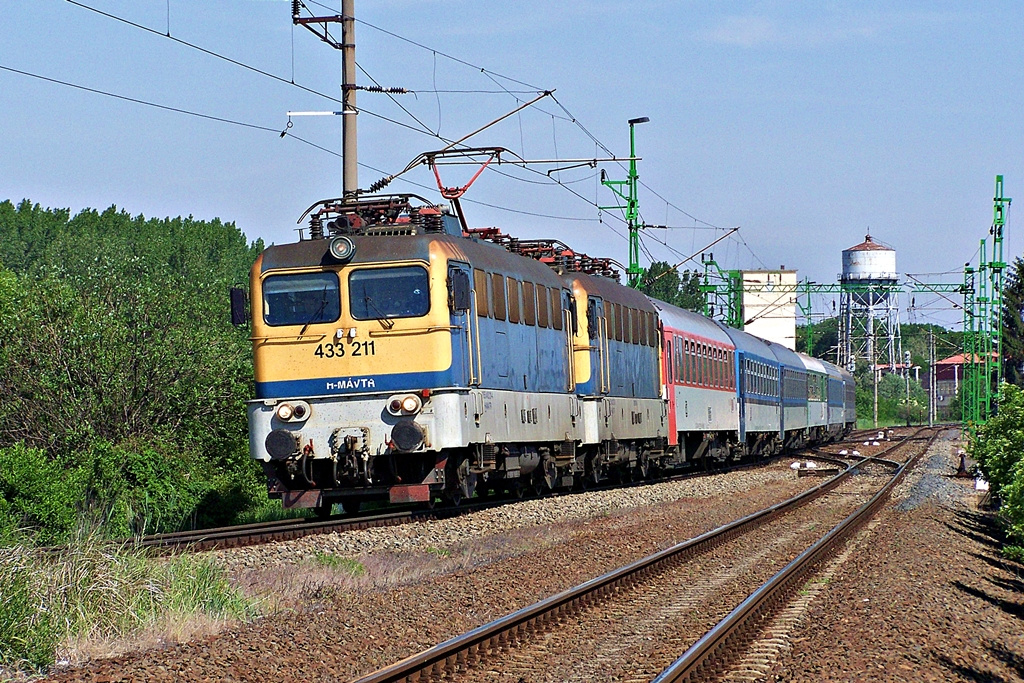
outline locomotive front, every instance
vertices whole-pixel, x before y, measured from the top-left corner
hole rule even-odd
[[[256,397],[248,406],[251,457],[262,462],[272,497],[280,497],[286,507],[312,507],[325,514],[338,502],[351,512],[366,499],[429,500],[431,484],[443,485],[443,466],[434,455],[458,434],[441,433],[434,426],[452,422],[435,419],[448,408],[445,393],[464,383],[460,370],[465,350],[454,344],[468,305],[468,276],[448,273],[448,262],[456,248],[439,236],[448,216],[433,215],[434,235],[407,218],[398,224],[401,238],[370,231],[331,227],[333,235],[316,234],[298,243],[268,247],[253,265],[250,284]],[[360,223],[356,215],[345,226]]]

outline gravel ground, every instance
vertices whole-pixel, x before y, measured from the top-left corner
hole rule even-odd
[[[951,478],[959,461],[955,454],[957,432],[949,429],[933,446],[927,457],[894,492],[893,501],[855,541],[852,547],[785,637],[785,647],[766,678],[772,681],[970,681],[995,683],[1024,680],[1024,598],[1024,566],[1001,559],[998,553],[999,533],[991,518],[976,511],[977,497],[969,480]]]
[[[201,641],[125,655],[52,674],[52,680],[293,680],[326,681],[349,680],[629,562],[796,494],[819,481],[796,478],[786,460],[764,468],[624,490],[589,492],[573,496],[527,501],[451,520],[314,537],[280,544],[284,547],[243,548],[218,554],[236,576],[294,607]],[[316,564],[316,553],[354,553],[363,573],[354,576],[347,564],[337,568]]]
[[[634,510],[683,499],[705,499],[711,497],[729,497],[739,492],[761,487],[777,487],[780,482],[792,480],[792,473],[778,463],[770,467],[740,470],[711,477],[699,477],[629,488],[585,492],[554,498],[529,499],[450,519],[414,523],[393,527],[381,527],[322,535],[313,535],[263,546],[252,546],[210,552],[230,570],[277,565],[295,565],[316,560],[317,554],[328,553],[349,557],[363,557],[380,553],[423,552],[433,553],[516,531],[542,528],[552,525],[570,523],[602,516],[627,514]]]
[[[344,681],[366,673],[630,561],[781,500],[820,481],[795,478],[786,460],[766,468],[640,488],[527,501],[450,520],[343,533],[215,553],[242,585],[258,588],[279,611],[268,617],[198,641],[138,652],[53,673],[52,680],[275,680]],[[974,494],[969,482],[945,477],[954,469],[951,433],[898,489],[893,504],[854,542],[828,578],[807,589],[770,671],[770,680],[945,680],[998,681],[1024,680],[1024,643],[1020,640],[1024,568],[999,561],[991,523],[973,510]],[[856,445],[865,456],[885,447]]]

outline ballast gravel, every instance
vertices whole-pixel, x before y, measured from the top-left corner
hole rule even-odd
[[[274,564],[293,565],[314,561],[325,553],[351,557],[384,553],[422,551],[436,554],[453,546],[518,530],[542,528],[554,524],[563,524],[609,515],[621,515],[636,509],[689,498],[694,499],[729,497],[740,492],[763,487],[769,489],[794,478],[792,473],[781,462],[769,467],[734,471],[714,476],[691,478],[622,489],[590,491],[551,498],[528,499],[458,517],[448,519],[309,536],[267,545],[210,551],[229,570],[257,567],[266,568]]]
[[[123,655],[52,674],[52,680],[184,680],[275,680],[344,681],[362,675],[615,568],[797,494],[820,481],[796,477],[787,460],[757,468],[628,489],[606,490],[519,502],[454,519],[317,536],[278,544],[216,552],[233,576],[276,606],[279,610],[251,624],[243,624],[203,640]],[[357,564],[317,562],[344,549]]]
[[[347,681],[652,552],[782,500],[821,481],[797,478],[786,460],[763,468],[637,488],[527,501],[450,520],[351,532],[215,553],[232,575],[277,607],[276,613],[201,640],[120,656],[53,673],[52,680],[118,681],[122,680]],[[813,681],[1024,681],[1024,645],[1020,637],[1024,606],[1024,568],[999,558],[995,529],[987,515],[977,512],[970,480],[954,480],[954,434],[949,434],[894,493],[894,500],[854,543],[827,582],[817,585],[795,630],[787,636],[788,648],[762,680]],[[879,451],[880,447],[855,445],[865,456]]]
[[[1024,566],[1000,557],[1001,532],[992,516],[979,511],[972,480],[953,477],[959,463],[957,430],[948,430],[937,439],[929,453],[893,493],[893,504],[885,508],[869,529],[859,534],[845,562],[839,566],[788,637],[788,651],[762,680],[899,682],[908,681],[965,681],[999,683],[1024,680]]]

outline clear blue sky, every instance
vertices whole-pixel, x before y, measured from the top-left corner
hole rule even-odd
[[[676,207],[642,189],[642,212],[647,222],[678,227],[645,235],[647,249],[658,260],[682,260],[656,239],[687,255],[721,234],[692,225],[739,226],[747,246],[732,238],[713,249],[727,267],[788,266],[819,282],[835,281],[842,249],[860,242],[867,231],[897,249],[901,272],[938,272],[962,269],[990,225],[994,174],[1005,174],[1006,194],[1024,199],[1024,12],[1019,2],[655,2],[356,0],[358,63],[380,84],[416,90],[398,100],[425,125],[449,138],[459,137],[517,106],[509,93],[436,93],[432,90],[556,90],[557,103],[549,100],[473,139],[477,145],[501,145],[529,157],[593,157],[596,144],[566,110],[595,138],[621,156],[628,152],[627,119],[647,115],[651,121],[637,129],[641,179]],[[315,200],[340,194],[340,163],[338,157],[273,132],[284,128],[287,110],[337,109],[329,100],[170,41],[165,33],[333,96],[339,95],[340,54],[290,22],[290,2],[278,0],[81,0],[84,4],[152,28],[161,36],[128,26],[64,0],[2,0],[0,65],[137,99],[274,129],[263,131],[164,111],[0,70],[0,199],[29,199],[47,206],[104,208],[112,204],[145,216],[186,215],[235,221],[250,238],[290,242],[298,215]],[[564,172],[561,179],[585,200],[537,175],[508,168],[515,180],[487,171],[466,196],[471,225],[496,225],[523,237],[553,236],[592,254],[627,260],[622,224],[606,212],[601,223],[592,202],[612,203],[590,169]],[[384,171],[395,172],[420,152],[441,147],[439,139],[364,114],[360,114],[360,162]],[[291,132],[337,153],[340,122],[333,117],[296,119]],[[412,126],[420,125],[384,95],[359,93],[359,107]],[[397,182],[389,189],[437,197],[430,172],[422,167],[407,177],[428,189]],[[444,168],[445,184],[462,184],[470,168]],[[1019,254],[1016,222],[1011,209],[1007,255]],[[960,315],[919,311],[916,320],[956,321]],[[432,49],[422,49],[370,27],[388,29]],[[364,187],[380,175],[364,166],[359,177]],[[518,210],[577,220],[542,218]]]

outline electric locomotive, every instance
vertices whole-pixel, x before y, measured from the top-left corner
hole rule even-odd
[[[542,491],[596,483],[612,476],[627,479],[702,458],[724,459],[775,453],[783,447],[832,438],[849,427],[852,380],[835,368],[648,297],[619,283],[611,261],[591,258],[552,240],[516,240],[492,228],[470,230],[461,214],[411,195],[385,195],[352,202],[325,200],[309,208],[309,234],[295,243],[268,247],[252,267],[250,286],[256,397],[248,406],[251,456],[263,464],[271,496],[281,498],[285,507],[312,507],[324,515],[338,502],[351,513],[365,500],[432,503],[439,496],[456,503],[477,493]]]

